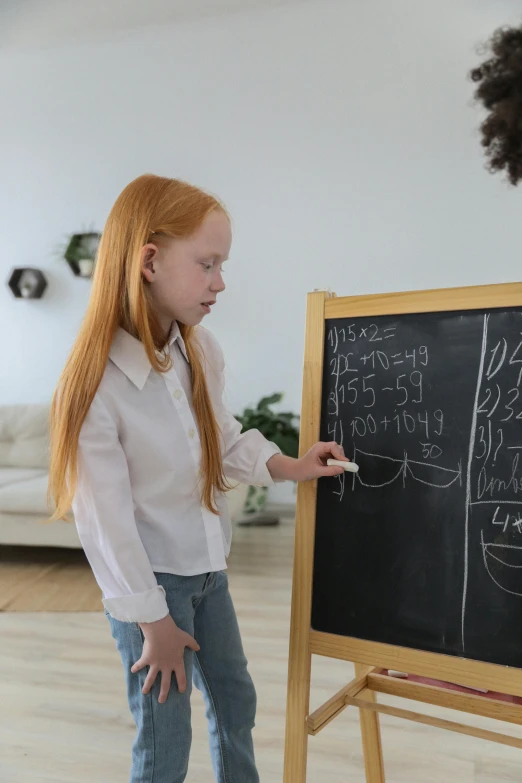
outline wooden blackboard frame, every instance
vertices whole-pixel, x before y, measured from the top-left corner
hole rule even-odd
[[[287,701],[284,783],[306,783],[308,734],[315,735],[350,704],[359,707],[367,783],[384,783],[384,770],[378,716],[381,712],[522,748],[522,739],[379,704],[374,694],[382,692],[522,725],[522,706],[502,701],[391,678],[382,674],[382,670],[393,669],[460,685],[522,697],[522,669],[315,631],[311,629],[312,584],[317,493],[317,481],[301,483],[298,487],[294,555]],[[324,291],[316,291],[307,295],[307,306],[301,416],[300,457],[319,439],[320,432],[325,326],[329,319],[337,318],[469,310],[489,310],[522,306],[522,283],[503,284],[349,297],[340,297]],[[355,662],[356,678],[310,716],[309,711],[312,654]]]

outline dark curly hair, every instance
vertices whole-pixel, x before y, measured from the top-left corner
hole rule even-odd
[[[483,63],[470,72],[470,78],[479,84],[474,94],[476,101],[482,104],[489,113],[480,127],[481,139],[487,159],[487,167],[490,172],[504,171],[512,185],[517,185],[522,178],[522,26],[517,28],[501,28],[494,33],[485,50],[489,56]]]

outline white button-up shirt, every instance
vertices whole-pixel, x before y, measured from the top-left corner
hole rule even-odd
[[[185,575],[195,575],[226,568],[226,558],[230,550],[231,528],[226,497],[219,493],[216,498],[219,516],[202,507],[200,481],[201,443],[192,403],[190,368],[183,339],[176,321],[168,338],[173,367],[167,374],[153,371],[142,343],[120,327],[116,333],[103,377],[81,429],[78,454],[78,482],[72,508],[81,543],[103,594],[103,605],[114,618],[125,621],[152,622],[169,614],[164,589],[157,582],[153,571]],[[268,487],[274,483],[266,466],[267,461],[281,450],[254,429],[241,434],[241,424],[227,411],[223,401],[224,379],[224,359],[216,339],[204,327],[197,327],[197,335],[202,349],[206,379],[216,418],[222,434],[223,467],[226,477],[239,482]]]

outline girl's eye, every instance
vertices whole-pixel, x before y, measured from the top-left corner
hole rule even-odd
[[[212,261],[211,263],[205,262],[201,262],[203,267],[205,271],[212,271],[214,268],[214,264]],[[221,273],[223,273],[224,272],[223,265],[221,265],[220,268]]]

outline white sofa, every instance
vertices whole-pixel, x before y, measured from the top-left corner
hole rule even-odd
[[[82,548],[74,523],[60,521],[48,524],[43,523],[49,516],[46,498],[48,479],[48,406],[41,404],[0,406],[0,544]],[[227,493],[232,521],[241,515],[248,487],[240,485]]]

